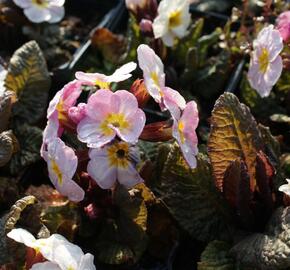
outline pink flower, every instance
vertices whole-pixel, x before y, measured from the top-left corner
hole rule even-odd
[[[117,136],[123,140],[130,143],[136,143],[145,125],[145,115],[143,111],[138,108],[138,103],[136,97],[127,91],[123,90],[119,90],[114,93],[109,90],[99,90],[89,98],[87,106],[87,116],[81,120],[77,127],[77,131],[79,140],[85,143],[87,143],[88,147],[97,148],[102,146],[112,141]]]
[[[135,70],[137,66],[135,62],[130,62],[126,64],[117,69],[112,75],[108,76],[98,73],[92,73],[76,72],[75,76],[77,80],[81,81],[83,83],[90,85],[95,85],[102,89],[109,89],[112,82],[120,82],[126,80],[132,76],[131,72]]]
[[[47,118],[49,119],[53,114],[56,110],[58,113],[58,119],[60,120],[67,117],[67,111],[68,111],[70,107],[74,106],[82,91],[82,83],[76,80],[73,81],[67,84],[59,91],[56,94],[50,103],[47,112]]]
[[[282,72],[283,67],[282,60],[281,56],[279,55],[283,48],[283,41],[278,30],[274,30],[271,24],[270,26],[263,28],[259,34],[253,44],[254,49],[250,63],[248,74],[248,79],[252,88],[253,88],[259,93],[261,97],[269,96],[272,88],[278,80]]]
[[[101,188],[106,189],[112,188],[116,181],[125,186],[129,188],[143,181],[136,170],[136,166],[139,161],[139,156],[137,148],[138,147],[132,146],[125,142],[114,141],[113,143],[99,149],[91,149],[89,153],[90,160],[88,164],[88,173],[97,183]]]
[[[69,118],[75,123],[78,124],[86,115],[86,104],[84,103],[79,103],[78,106],[74,106],[70,108],[69,107],[68,114]]]
[[[176,91],[170,88],[165,86],[165,79],[164,68],[163,64],[161,60],[149,46],[142,44],[137,48],[139,66],[143,71],[144,82],[147,90],[156,102],[159,103],[161,110],[168,110],[175,115],[176,108],[184,109],[185,105],[185,101],[183,97]]]
[[[277,27],[277,28],[284,41],[284,42],[288,42],[290,39],[290,11],[286,11],[282,13],[278,16],[276,23]]]
[[[196,167],[196,156],[198,152],[198,139],[195,131],[198,125],[199,120],[197,106],[195,102],[191,100],[186,106],[181,116],[174,120],[173,129],[173,136],[177,141],[182,151],[184,157],[188,164],[192,168]]]
[[[47,145],[47,151],[43,152],[43,157],[48,165],[48,170],[50,179],[53,184],[58,191],[65,196],[66,196],[72,201],[78,202],[84,199],[84,192],[72,179],[75,173],[77,168],[78,160],[73,150],[69,147],[65,145],[63,141],[59,138],[53,138]]]
[[[165,78],[164,67],[162,62],[158,55],[156,55],[154,51],[148,46],[144,44],[140,44],[137,50],[138,57],[138,61],[139,65],[143,72],[143,74],[145,85],[149,93],[157,103],[161,104],[163,93],[162,88],[165,87]]]

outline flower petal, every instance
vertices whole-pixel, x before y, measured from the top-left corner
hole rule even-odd
[[[112,75],[108,76],[108,81],[111,82],[118,82],[126,80],[132,76],[131,72],[135,70],[137,66],[138,65],[134,62],[130,62],[126,64],[117,69]]]
[[[125,90],[119,90],[114,93],[114,97],[117,96],[119,101],[118,104],[114,104],[114,107],[118,107],[115,111],[118,113],[122,113],[125,117],[129,117],[131,115],[135,114],[135,113],[138,108],[138,102],[135,96],[131,93]]]
[[[57,264],[50,262],[45,262],[41,263],[38,263],[34,264],[30,270],[61,270],[61,269]]]
[[[178,92],[168,87],[164,87],[163,90],[164,95],[163,100],[164,105],[166,109],[170,112],[173,118],[177,119],[180,117],[181,111],[182,110],[184,110],[186,106],[186,102],[182,95]]]
[[[35,246],[35,242],[36,240],[34,236],[29,232],[28,231],[21,228],[16,228],[18,229],[13,229],[6,235],[10,238],[16,241],[17,242],[25,244],[28,247],[34,248]]]
[[[95,121],[88,117],[86,117],[78,124],[77,128],[78,138],[81,142],[87,143],[88,147],[93,148],[98,148],[110,142],[116,136],[116,132],[112,129],[112,133],[107,135],[103,133],[101,129],[100,128],[100,122]]]
[[[62,20],[65,14],[65,10],[63,6],[56,6],[52,5],[54,6],[50,6],[48,9],[51,15],[51,18],[47,21],[50,23],[56,23]]]
[[[87,169],[88,173],[96,182],[102,189],[108,189],[112,187],[116,181],[117,174],[117,170],[116,167],[112,166],[109,165],[109,161],[107,156],[104,157],[103,154],[104,152],[100,151],[100,156],[98,156],[98,149],[92,149],[90,152],[90,157],[93,158],[89,161]]]
[[[24,8],[24,13],[30,21],[34,22],[35,23],[39,23],[43,22],[48,21],[51,19],[51,15],[48,9],[44,8],[39,8],[35,5],[31,5],[31,6],[25,9]]]
[[[79,267],[78,269],[81,270],[95,270],[96,268],[94,264],[94,256],[92,254],[88,253],[86,254],[82,257],[80,262]]]
[[[13,0],[14,3],[18,6],[22,8],[27,8],[31,6],[32,5],[31,0]]]
[[[135,186],[135,185],[144,181],[140,176],[135,167],[132,163],[129,163],[127,168],[123,169],[124,168],[118,168],[117,178],[119,183],[123,185],[128,188]]]
[[[116,129],[116,131],[119,137],[123,140],[129,143],[131,143],[133,144],[137,142],[139,137],[143,130],[145,125],[146,119],[145,113],[140,109],[137,109],[137,110],[134,115],[131,115],[131,116],[127,118],[127,120],[130,124],[129,128],[125,130]]]

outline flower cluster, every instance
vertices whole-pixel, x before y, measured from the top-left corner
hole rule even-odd
[[[34,249],[38,253],[42,255],[46,261],[38,263],[33,264],[31,270],[95,270],[94,260],[94,256],[90,253],[84,254],[81,248],[71,243],[65,238],[62,235],[56,234],[51,235],[49,238],[37,239],[30,233],[24,229],[18,228],[10,231],[7,236],[17,242],[25,244],[28,247]]]
[[[140,30],[147,36],[162,40],[165,46],[171,47],[175,45],[177,40],[184,37],[188,34],[188,28],[190,24],[191,20],[191,16],[189,11],[190,1],[186,0],[161,0],[158,6],[156,0],[126,0],[126,5],[129,10],[134,14],[139,24]]]
[[[38,23],[44,22],[53,23],[59,22],[64,17],[65,11],[63,6],[65,2],[65,0],[13,0],[16,5],[24,9],[24,13],[25,15],[31,22]]]
[[[76,133],[78,139],[83,150],[87,151],[87,173],[102,189],[110,189],[115,185],[116,181],[129,188],[143,181],[136,168],[140,161],[138,148],[136,145],[143,131],[146,120],[145,113],[138,105],[140,96],[125,90],[118,90],[114,92],[110,89],[110,85],[127,79],[132,76],[131,72],[138,66],[132,62],[122,66],[109,76],[103,74],[76,72],[76,80],[67,84],[57,93],[50,103],[47,113],[48,119],[47,126],[44,132],[41,154],[47,163],[49,176],[56,189],[71,200],[77,202],[83,200],[85,194],[83,189],[73,179],[78,173],[78,152],[64,143],[61,138],[64,132]],[[143,70],[144,82],[143,91],[147,92],[144,96],[147,102],[150,96],[159,104],[162,111],[169,110],[172,120],[172,135],[178,142],[186,160],[190,167],[196,167],[197,141],[195,130],[198,124],[198,115],[197,106],[194,101],[187,103],[179,92],[170,88],[165,85],[165,75],[162,61],[148,45],[140,45],[137,50],[139,66]],[[93,90],[86,103],[77,103],[82,92],[83,86],[88,86]]]

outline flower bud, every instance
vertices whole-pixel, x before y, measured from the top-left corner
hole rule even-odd
[[[141,108],[145,107],[150,98],[150,96],[147,90],[143,79],[137,79],[132,85],[130,89],[130,91],[136,98],[138,102],[139,107]]]
[[[286,12],[281,13],[278,17],[276,22],[278,31],[279,31],[282,37],[284,42],[286,42],[290,41],[290,11],[286,11]]]
[[[146,36],[153,37],[153,34],[152,21],[151,21],[147,19],[142,19],[140,23],[139,24],[140,29],[142,33],[146,35]]]
[[[172,121],[170,120],[166,120],[168,121],[164,121],[153,123],[146,125],[145,126],[142,133],[141,134],[140,139],[147,141],[156,142],[164,141],[163,142],[170,140],[171,138],[172,140]]]

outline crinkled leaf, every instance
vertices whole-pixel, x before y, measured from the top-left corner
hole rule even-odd
[[[37,201],[37,200],[34,196],[28,195],[30,196],[25,196],[25,197],[17,201],[16,202],[11,208],[9,213],[7,217],[5,228],[7,232],[8,232],[13,229],[15,225],[19,219],[22,212],[27,206],[35,204]]]
[[[15,136],[19,139],[20,148],[18,152],[13,155],[10,164],[10,170],[12,174],[17,174],[17,173],[40,159],[40,149],[42,142],[42,130],[36,127],[33,127],[26,124],[17,127],[15,131]]]
[[[208,159],[204,156],[200,154],[197,159],[197,168],[192,170],[188,167],[176,143],[172,148],[169,154],[162,172],[161,181],[161,190],[162,197],[174,218],[178,221],[181,226],[185,229],[195,238],[202,241],[209,241],[215,238],[226,239],[228,236],[227,222],[229,222],[229,212],[214,185],[211,168]]]
[[[12,57],[9,64],[7,78],[6,76],[5,85],[8,90],[15,92],[18,98],[18,101],[13,108],[13,112],[14,116],[31,124],[33,124],[41,118],[45,110],[47,101],[48,93],[50,86],[50,78],[44,57],[38,45],[35,41],[30,41],[17,50]]]
[[[260,137],[260,133],[255,120],[251,114],[249,108],[243,104],[240,103],[236,96],[230,93],[224,93],[216,102],[212,113],[211,124],[211,129],[208,144],[208,150],[213,168],[213,172],[215,177],[216,185],[222,192],[223,188],[223,179],[225,171],[231,162],[239,158],[243,160],[247,166],[250,177],[250,182],[251,190],[254,191],[256,184],[255,174],[256,156],[257,152],[262,148],[262,142]]]
[[[224,180],[223,193],[230,206],[232,207],[236,214],[237,219],[243,228],[251,229],[254,224],[254,220],[253,209],[251,209],[251,203],[253,199],[253,195],[250,189],[250,178],[247,169],[243,160],[237,159],[230,164],[227,169],[224,176]]]
[[[125,187],[118,185],[114,191],[114,202],[118,210],[118,216],[113,220],[107,220],[103,227],[101,234],[97,242],[98,259],[105,263],[112,264],[119,264],[133,262],[137,262],[147,247],[147,236],[145,232],[147,227],[147,209],[141,193],[139,190],[135,189],[128,191]]]
[[[11,113],[12,101],[13,93],[9,91],[6,91],[3,96],[0,96],[0,120],[1,118],[0,125],[0,133],[8,128],[9,120]]]
[[[277,209],[270,221],[264,234],[258,233],[249,236],[237,244],[232,248],[231,253],[235,256],[236,260],[246,266],[253,267],[259,269],[267,270],[288,269],[290,266],[290,246],[289,242],[290,232],[290,207],[282,208]]]
[[[15,146],[16,139],[12,132],[13,131],[5,131],[0,134],[0,167],[1,167],[7,164],[10,160],[16,147]]]
[[[234,260],[229,253],[230,247],[231,247],[228,243],[220,241],[215,240],[215,241],[210,242],[206,248],[201,255],[201,260],[198,264],[198,270],[232,270],[236,269]]]

